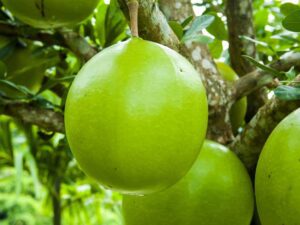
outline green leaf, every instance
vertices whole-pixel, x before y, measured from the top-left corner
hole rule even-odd
[[[126,31],[127,23],[122,12],[119,7],[117,0],[111,0],[110,4],[108,5],[105,4],[102,0],[98,8],[98,12],[96,16],[96,23],[95,27],[97,36],[103,48],[111,45],[121,40],[126,37]]]
[[[290,14],[283,20],[282,24],[285,29],[296,32],[300,32],[300,10],[297,10],[295,11]]]
[[[291,42],[292,44],[296,43],[300,43],[300,39],[299,41],[297,38],[287,35],[280,35],[276,37],[280,38],[279,39],[286,42],[287,41]]]
[[[196,36],[192,37],[191,36],[189,40],[184,40],[187,41],[191,41],[204,44],[208,44],[213,42],[215,40],[210,37],[205,35],[199,34]]]
[[[213,42],[208,45],[210,52],[214,59],[215,57],[216,59],[221,57],[223,51],[223,47],[222,42],[221,40],[215,39]]]
[[[7,69],[6,64],[2,61],[0,59],[0,79],[4,79],[6,77],[7,73]]]
[[[282,86],[277,87],[274,91],[275,94],[278,99],[288,101],[296,100],[300,100],[300,87],[294,87],[282,85]]]
[[[255,12],[254,17],[254,23],[256,28],[261,29],[259,28],[264,28],[268,23],[269,11],[271,10],[264,8],[262,8]]]
[[[3,89],[8,89],[9,91],[13,91],[18,92],[18,93],[23,95],[25,97],[29,98],[33,98],[34,96],[34,95],[29,89],[24,86],[18,85],[14,83],[7,80],[0,79],[0,87],[1,85]],[[4,90],[4,94],[6,94],[5,92]],[[3,91],[2,89],[1,91]]]
[[[292,3],[285,3],[281,5],[280,8],[281,13],[285,15],[286,16],[287,16],[293,12],[299,10],[300,10],[300,6]]]
[[[251,42],[257,44],[255,45],[259,45],[262,46],[271,50],[274,54],[274,55],[278,54],[276,52],[272,47],[272,46],[265,42],[259,41],[255,39],[253,39],[247,36],[242,36],[244,35],[240,36],[241,39],[250,41]]]
[[[9,156],[9,157],[13,158],[13,151],[12,138],[12,134],[10,126],[11,121],[9,120],[0,120],[0,150],[2,147],[2,150],[6,152]]]
[[[294,66],[290,68],[290,70],[285,73],[285,74],[289,81],[290,80],[294,80],[295,76],[296,78],[297,73],[294,67]]]
[[[184,28],[189,25],[192,20],[193,20],[194,16],[191,16],[187,18],[181,23],[182,28]]]
[[[17,39],[8,40],[10,41],[1,40],[1,36],[0,39],[0,40],[4,42],[1,44],[0,51],[0,60],[2,60],[9,56],[14,50],[16,46],[17,41],[15,40]]]
[[[74,75],[70,75],[72,76],[67,76],[60,78],[55,78],[50,79],[43,85],[38,93],[41,93],[45,91],[46,90],[50,89],[60,83],[66,82],[70,82],[73,81],[76,76]]]
[[[38,176],[38,170],[35,159],[34,158],[30,153],[29,151],[25,156],[26,160],[26,163],[30,171],[31,176],[34,184],[34,189],[35,195],[38,199],[40,195],[40,184]]]
[[[211,15],[215,17],[215,18],[212,24],[208,27],[207,26],[207,31],[218,39],[221,40],[226,40],[228,39],[228,35],[225,24],[224,23],[221,19],[217,14],[209,14]]]
[[[183,42],[185,42],[198,36],[202,30],[206,28],[210,25],[211,25],[215,18],[214,16],[210,15],[202,15],[204,16],[196,17],[196,18],[193,22],[190,28],[185,34],[182,39]]]
[[[24,155],[22,151],[18,150],[14,151],[14,165],[16,172],[16,187],[15,185],[17,195],[19,195],[21,193],[22,189],[22,184],[23,166],[23,159]]]
[[[275,77],[279,77],[279,78],[283,77],[283,74],[272,68],[264,65],[253,58],[249,56],[245,55],[243,55],[243,57],[252,63],[256,66],[264,71],[269,73],[275,76]]]
[[[169,23],[168,21],[169,25],[172,29],[178,38],[180,40],[183,36],[183,29],[181,25],[182,24],[180,24],[176,21],[169,21]]]

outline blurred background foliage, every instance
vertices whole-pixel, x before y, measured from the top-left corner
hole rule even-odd
[[[123,225],[121,213],[121,196],[117,193],[105,190],[82,173],[73,158],[64,135],[55,133],[50,133],[35,126],[28,125],[8,117],[0,116],[0,225],[46,225],[55,224],[55,218],[62,217],[62,224],[69,225],[83,224],[88,225],[102,224],[107,225]],[[0,36],[0,95],[7,99],[18,99],[23,101],[34,99],[43,107],[63,111],[66,94],[70,83],[84,62],[67,49],[59,46],[48,46],[38,41],[31,41],[19,38],[12,38]],[[267,64],[289,51],[299,51],[300,38],[299,33],[289,31],[282,26],[282,21],[292,12],[300,8],[298,1],[271,1],[253,0],[256,40],[249,39],[257,44],[257,62]],[[116,1],[101,1],[93,16],[85,23],[72,28],[86,39],[93,46],[99,51],[119,41],[127,39],[129,35],[127,23]],[[219,60],[228,62],[228,38],[224,5],[224,1],[218,0],[211,0],[205,1],[193,0],[194,8],[197,15],[205,14],[214,16],[214,20],[206,29],[203,36],[199,36],[198,41],[208,44],[214,58]],[[170,21],[170,24],[180,39],[184,39],[193,18],[189,18],[181,24],[177,21]],[[0,18],[2,22],[22,24],[15,18],[1,5]],[[289,70],[288,78],[292,79],[296,74]]]

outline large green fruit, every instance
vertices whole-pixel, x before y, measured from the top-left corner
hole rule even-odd
[[[211,141],[205,141],[198,158],[192,168],[182,180],[170,188],[161,192],[145,196],[123,196],[123,212],[126,225],[249,225],[252,217],[254,204],[252,186],[251,181],[244,166],[234,154],[228,149],[221,145]]]
[[[98,4],[100,0],[2,0],[2,1],[6,8],[10,10],[17,18],[26,23],[34,27],[41,28],[53,28],[63,26],[74,25],[84,20],[91,15],[94,10]]]
[[[285,118],[273,131],[269,137],[264,147],[259,159],[257,168],[255,181],[257,205],[259,216],[263,225],[296,225],[300,224],[300,142],[300,109],[298,109]]]
[[[208,116],[206,94],[198,74],[190,63],[178,53],[164,46],[137,38],[117,44],[104,50],[87,63],[79,73],[71,87],[67,98],[65,116],[66,132],[71,149],[81,168],[89,175],[105,186],[123,193],[140,194],[146,194],[162,190],[173,184],[185,175],[197,157],[205,136]]]
[[[247,109],[247,100],[246,96],[235,103],[232,107],[230,111],[230,119],[233,131],[235,132],[237,131],[239,127],[243,125]],[[226,64],[222,62],[217,62],[216,64],[221,76],[226,80],[232,82],[238,80],[239,78],[238,76],[232,68]]]

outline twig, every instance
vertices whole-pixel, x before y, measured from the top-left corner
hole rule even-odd
[[[270,74],[263,71],[257,69],[257,70],[254,71],[240,78],[235,84],[233,88],[233,92],[234,94],[232,97],[233,101],[235,101],[243,97],[248,95],[254,91],[273,82],[275,77]],[[298,52],[291,52],[284,54],[280,59],[270,64],[270,68],[271,67],[279,71],[285,71],[289,70],[292,66],[296,66],[300,67],[300,53]]]
[[[131,32],[133,37],[137,37],[139,36],[138,29],[138,10],[139,4],[137,0],[131,0],[127,2],[128,7],[129,11],[130,19],[130,24]]]
[[[40,41],[47,45],[57,45],[68,48],[81,58],[87,61],[98,52],[93,48],[93,47],[89,45],[87,41],[77,33],[73,31],[69,30],[60,30],[59,32],[41,31],[28,26],[22,25],[18,25],[1,21],[0,22],[0,35],[12,37],[18,37],[27,39],[31,40]]]
[[[64,117],[62,112],[58,112],[50,109],[46,109],[41,107],[35,102],[31,101],[32,102],[27,102],[11,100],[5,100],[0,97],[0,114],[11,116],[18,119],[26,123],[33,124],[38,126],[46,130],[51,131],[57,132],[64,133]]]

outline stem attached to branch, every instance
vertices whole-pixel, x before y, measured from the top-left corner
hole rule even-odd
[[[137,37],[139,36],[138,31],[138,12],[139,4],[137,0],[129,0],[127,3],[129,9],[130,19],[130,26],[131,32],[133,37]]]

